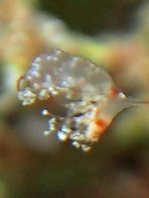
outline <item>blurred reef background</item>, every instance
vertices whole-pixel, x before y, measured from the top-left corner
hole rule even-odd
[[[72,54],[79,55],[88,58],[99,65],[102,65],[120,88],[126,95],[142,99],[149,99],[149,2],[146,0],[80,0],[76,1],[72,0],[1,0],[0,3],[0,198],[84,198],[149,198],[149,106],[143,106],[127,110],[116,117],[113,123],[106,132],[97,144],[93,146],[92,150],[87,153],[77,150],[71,146],[70,142],[62,143],[58,141],[55,135],[46,137],[41,132],[47,128],[47,120],[39,114],[40,108],[37,104],[25,108],[20,104],[16,96],[17,92],[16,87],[17,80],[24,72],[29,65],[32,59],[39,54],[53,48],[59,48]]]

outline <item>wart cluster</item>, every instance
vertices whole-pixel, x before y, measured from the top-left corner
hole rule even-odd
[[[49,117],[49,128],[43,132],[47,135],[53,132],[56,132],[59,139],[63,141],[70,139],[75,147],[81,148],[85,151],[89,150],[92,143],[97,141],[99,137],[111,120],[108,114],[104,113],[103,109],[106,109],[106,105],[110,97],[114,97],[111,94],[114,86],[115,86],[110,77],[105,71],[88,60],[78,56],[73,56],[59,49],[55,49],[46,54],[45,53],[35,58],[26,72],[18,81],[18,97],[21,101],[23,105],[29,105],[41,100],[45,105],[41,111],[43,115]],[[120,93],[114,92],[120,96],[124,97],[120,91]]]

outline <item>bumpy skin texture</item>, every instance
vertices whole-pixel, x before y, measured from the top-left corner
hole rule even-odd
[[[52,132],[57,132],[57,137],[63,141],[67,140],[68,138],[72,140],[72,144],[77,148],[81,147],[84,151],[88,151],[92,143],[97,141],[106,128],[110,123],[115,115],[120,110],[115,109],[115,104],[120,100],[124,101],[125,97],[113,82],[110,76],[103,70],[90,61],[78,56],[73,56],[59,49],[55,49],[46,54],[43,54],[35,58],[26,72],[24,76],[19,79],[18,84],[18,97],[21,101],[23,105],[28,105],[33,103],[37,100],[42,100],[48,102],[47,108],[42,110],[42,114],[45,116],[49,116],[49,128],[45,132],[46,135]],[[112,104],[114,108],[109,108]]]

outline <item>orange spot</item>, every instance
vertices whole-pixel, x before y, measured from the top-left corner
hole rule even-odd
[[[119,88],[118,87],[114,85],[115,86],[112,86],[109,93],[110,97],[116,97],[120,92]]]
[[[104,129],[106,128],[107,124],[103,119],[99,119],[95,121],[95,125],[99,128]]]
[[[88,135],[88,139],[91,139],[89,140],[96,142],[94,141],[98,141],[99,137],[105,130],[105,128],[109,125],[102,119],[99,119],[95,120],[92,124]]]

